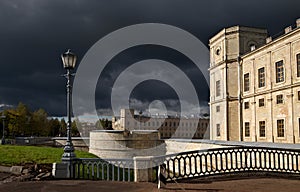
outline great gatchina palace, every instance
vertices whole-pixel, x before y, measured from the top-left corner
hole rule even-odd
[[[268,36],[267,30],[257,28],[236,26],[224,29],[210,39],[210,105],[210,139],[217,140],[265,142],[288,143],[300,143],[300,19],[293,25],[285,28],[284,32],[272,38]]]

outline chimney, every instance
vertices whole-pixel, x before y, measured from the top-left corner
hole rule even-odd
[[[292,26],[288,26],[290,27],[286,27],[285,30],[285,34],[286,34],[292,31]]]
[[[268,37],[267,39],[266,37],[266,43],[270,43],[272,41],[272,37]]]
[[[296,20],[296,26],[299,27],[300,27],[300,18]]]

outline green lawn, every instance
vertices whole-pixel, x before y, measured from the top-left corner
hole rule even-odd
[[[0,145],[0,165],[4,165],[8,166],[15,165],[20,165],[29,163],[46,164],[51,164],[55,162],[61,162],[61,158],[63,153],[63,149],[61,148],[42,147],[30,146],[25,146],[5,145]],[[96,158],[96,156],[87,152],[81,151],[76,150],[75,152],[77,157],[82,158]]]

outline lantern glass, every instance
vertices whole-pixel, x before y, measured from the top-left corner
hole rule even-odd
[[[61,55],[62,60],[64,68],[67,69],[74,69],[75,67],[76,62],[77,58],[77,56],[73,53],[70,51],[70,48],[69,50]]]

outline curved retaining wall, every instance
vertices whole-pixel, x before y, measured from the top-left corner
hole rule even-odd
[[[159,133],[158,131],[129,131],[131,132],[112,130],[100,130],[96,131],[90,131],[90,143],[89,152],[94,154],[104,159],[113,159],[132,158],[136,156],[157,156],[166,154],[166,147],[163,140],[160,140]]]

